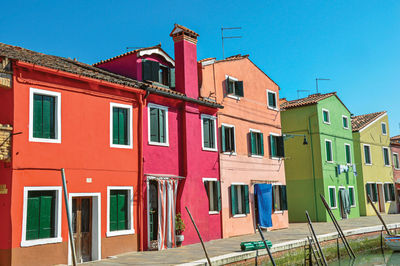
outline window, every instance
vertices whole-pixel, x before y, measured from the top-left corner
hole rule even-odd
[[[364,156],[365,164],[370,165],[372,164],[371,157],[370,146],[368,145],[363,145],[364,147]]]
[[[330,140],[325,140],[326,154],[326,161],[329,162],[333,162],[333,158],[332,143]]]
[[[107,206],[108,210],[107,229],[107,237],[119,235],[134,234],[133,221],[133,187],[107,187],[108,198],[108,202]]]
[[[235,216],[243,216],[249,213],[249,196],[248,185],[236,184],[232,184],[231,187],[231,207],[232,215]]]
[[[348,129],[349,128],[348,117],[346,116],[342,116],[343,127],[344,129]]]
[[[277,93],[269,90],[267,90],[267,94],[268,108],[277,110]]]
[[[259,131],[250,129],[250,149],[251,147],[250,153],[251,155],[256,157],[259,156],[264,156],[264,155],[263,134]]]
[[[322,109],[323,117],[323,122],[326,124],[330,124],[330,115],[329,110],[325,109]]]
[[[390,150],[386,147],[383,147],[383,152],[384,162],[385,166],[390,166],[389,151]]]
[[[400,168],[399,161],[399,155],[397,153],[393,153],[393,161],[394,167],[395,169],[399,169]]]
[[[385,202],[388,202],[395,201],[395,197],[394,186],[392,183],[385,183],[384,186],[384,190]]]
[[[271,133],[270,138],[270,151],[271,157],[276,158],[284,158],[285,154],[284,153],[284,140],[283,136],[272,135]]]
[[[231,95],[239,97],[243,97],[244,96],[243,87],[243,81],[238,81],[237,79],[227,76],[226,81],[226,89],[227,95]]]
[[[202,146],[203,150],[216,151],[217,151],[216,142],[216,117],[214,116],[205,115],[201,115],[202,125]]]
[[[329,188],[328,186],[329,194],[329,205],[331,209],[333,209],[337,208],[336,192],[336,188],[332,186],[330,186]]]
[[[220,186],[220,182],[216,179],[210,179],[204,178],[206,179],[203,179],[204,184],[208,198],[209,202],[209,213],[216,213],[220,211],[221,209],[221,201]]]
[[[111,103],[110,106],[110,137],[111,135],[110,145],[111,147],[126,148],[132,148],[132,106],[123,104]]]
[[[235,127],[231,125],[223,124],[221,127],[221,148],[222,152],[231,153],[235,153],[236,149],[235,148]]]
[[[162,65],[158,62],[150,60],[142,60],[142,77],[143,81],[152,81],[157,82],[163,85],[168,86],[171,88],[175,88],[175,68],[170,68],[166,66]]]
[[[377,185],[376,183],[367,183],[366,186],[366,190],[367,196],[368,194],[371,198],[373,202],[377,202],[378,198]]]
[[[23,225],[21,246],[30,246],[42,244],[61,242],[61,202],[60,197],[61,191],[61,187],[24,187],[24,194],[23,219]]]
[[[350,186],[348,187],[349,197],[350,205],[351,207],[355,207],[356,205],[356,200],[354,187]]]
[[[352,163],[351,156],[351,145],[349,144],[345,144],[345,152],[346,162],[347,164],[351,164]]]
[[[29,117],[30,115],[29,130],[29,140],[33,142],[61,143],[61,94],[57,92],[43,90],[31,88],[30,91],[30,110]]]
[[[149,103],[148,105],[149,133],[149,144],[153,144],[158,145],[167,146],[169,145],[168,134],[168,108],[166,107],[153,104]]]
[[[274,185],[272,186],[273,202],[273,208],[274,212],[283,211],[283,210],[287,210],[287,201],[286,186],[284,185]]]
[[[387,130],[386,123],[382,122],[381,124],[382,132],[383,135],[387,135]]]

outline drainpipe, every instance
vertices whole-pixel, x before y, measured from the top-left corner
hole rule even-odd
[[[314,156],[313,147],[312,132],[311,121],[311,117],[315,115],[315,114],[308,117],[309,123],[309,124],[310,144],[312,161],[312,168],[313,180],[314,194],[314,198],[315,210],[316,220],[318,220],[318,213],[316,191],[316,182],[315,171]]]

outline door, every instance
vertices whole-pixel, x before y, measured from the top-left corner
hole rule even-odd
[[[149,229],[148,227],[150,237],[149,250],[158,250],[158,186],[157,181],[152,180],[150,181],[149,182]]]
[[[73,235],[74,239],[77,262],[80,263],[92,260],[92,256],[91,252],[92,248],[92,197],[74,197],[72,200],[72,217]]]
[[[378,192],[379,209],[379,211],[384,213],[385,211],[385,205],[384,192],[384,188],[383,184],[377,184]]]

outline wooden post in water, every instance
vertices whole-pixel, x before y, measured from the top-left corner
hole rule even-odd
[[[373,203],[371,199],[369,194],[367,194],[368,201],[372,206],[375,212],[382,223],[388,235],[390,236],[391,234],[383,219]]]
[[[205,254],[208,262],[210,266],[212,265],[209,257],[204,244],[201,236],[199,231],[191,214],[187,207],[185,206],[186,211],[187,211],[192,222],[197,233],[200,240]]]

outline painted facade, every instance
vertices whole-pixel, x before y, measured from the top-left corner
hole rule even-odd
[[[400,135],[393,137],[390,140],[390,145],[392,154],[393,166],[393,180],[395,184],[396,192],[396,198],[398,207],[397,210],[399,213],[400,209],[400,204],[399,200],[400,194]]]
[[[218,123],[220,158],[221,194],[222,206],[223,238],[254,233],[258,217],[255,208],[254,185],[268,183],[277,186],[286,186],[283,158],[273,157],[270,152],[270,136],[281,136],[280,112],[276,104],[279,97],[279,87],[246,56],[235,56],[223,60],[207,59],[200,61],[199,66],[201,70],[200,81],[200,88],[201,96],[213,98],[225,106],[218,113]],[[232,199],[232,188],[236,185],[248,187],[248,194],[242,204],[248,204],[248,213],[232,210],[239,199]],[[272,219],[272,225],[269,229],[279,229],[288,227],[288,211],[277,207],[270,215]],[[261,154],[252,154],[251,137],[252,132],[260,132],[262,137],[261,145],[263,150]],[[275,106],[268,106],[268,92],[272,93],[275,98]],[[265,199],[269,205],[273,205],[272,198]]]
[[[301,140],[295,137],[288,139],[285,143],[285,166],[289,212],[289,222],[301,222],[306,221],[305,211],[308,211],[312,220],[321,222],[331,220],[320,198],[320,194],[324,195],[336,218],[346,217],[350,218],[359,216],[359,207],[357,185],[357,179],[355,175],[354,158],[354,148],[350,120],[350,112],[334,92],[327,94],[314,94],[304,98],[291,101],[282,101],[281,108],[282,132],[288,136],[292,135],[305,135],[307,142],[305,146]],[[341,197],[342,189],[347,190],[350,200],[350,213],[346,215],[343,211]],[[341,169],[340,174],[337,169]]]
[[[64,58],[49,56],[17,47],[1,44],[0,51],[3,60],[9,60],[10,67],[8,71],[12,78],[11,88],[0,88],[0,123],[12,125],[11,149],[10,158],[0,161],[0,203],[0,265],[43,265],[66,264],[71,261],[69,245],[67,216],[62,191],[61,167],[65,169],[69,200],[75,228],[75,237],[82,242],[77,245],[78,261],[95,260],[125,252],[138,250],[138,221],[137,217],[138,205],[138,109],[141,97],[145,92],[124,79],[98,71],[94,67]],[[113,145],[112,131],[112,104],[123,105],[129,113],[130,125],[127,134],[127,142],[117,147]],[[125,216],[121,216],[119,230],[114,230],[113,206],[110,202],[110,193],[121,189],[127,193],[121,202]],[[126,86],[116,84],[125,82]]]
[[[208,148],[204,146],[203,123],[204,118],[210,118],[211,123],[216,124],[216,115],[219,105],[209,101],[202,100],[199,96],[197,64],[197,33],[177,24],[171,33],[174,43],[175,61],[158,46],[136,50],[120,56],[100,62],[96,66],[134,79],[146,81],[150,88],[154,85],[163,86],[163,93],[156,94],[149,91],[142,114],[143,120],[142,134],[143,156],[143,174],[141,178],[141,184],[143,192],[141,210],[142,210],[141,223],[142,236],[141,243],[144,250],[163,249],[175,246],[173,231],[170,241],[165,242],[164,238],[168,239],[168,230],[161,227],[163,210],[168,211],[168,205],[163,204],[161,188],[169,181],[173,182],[171,186],[177,185],[177,190],[166,189],[166,193],[176,193],[176,198],[171,205],[182,217],[186,226],[184,233],[184,245],[200,242],[184,207],[188,207],[205,241],[221,238],[221,219],[219,211],[209,211],[210,206],[205,188],[205,182],[211,181],[219,183],[219,167],[216,130],[210,135],[215,147]],[[167,223],[174,224],[174,218],[171,216]],[[152,117],[161,114],[156,122]],[[161,130],[154,132],[153,126]],[[150,60],[151,67],[147,65]],[[154,75],[148,73],[153,71]]]
[[[359,170],[358,185],[360,208],[360,214],[364,216],[367,215],[376,215],[372,206],[368,203],[367,196],[367,192],[374,202],[377,209],[383,213],[397,213],[397,205],[394,195],[395,193],[394,188],[392,162],[390,150],[390,139],[388,117],[386,112],[379,112],[352,117],[353,135],[355,146],[355,156],[357,168]]]

